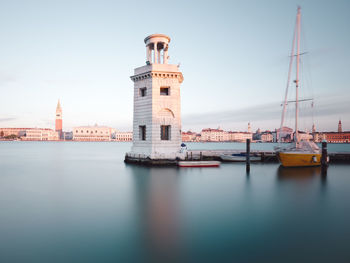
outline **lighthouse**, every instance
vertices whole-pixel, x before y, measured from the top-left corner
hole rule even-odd
[[[145,38],[144,41],[146,48],[146,65],[134,69],[134,74],[130,77],[134,84],[133,134],[133,144],[130,152],[126,154],[126,161],[144,161],[152,164],[157,163],[170,163],[178,158],[182,158],[183,153],[180,153],[181,145],[181,122],[180,85],[183,81],[183,76],[179,69],[179,65],[169,64],[169,49],[170,37],[163,34],[153,34]]]

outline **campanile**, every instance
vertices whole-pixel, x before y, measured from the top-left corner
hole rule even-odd
[[[55,130],[57,132],[59,132],[59,136],[61,139],[62,133],[62,110],[59,99],[58,102],[56,109],[56,113]]]

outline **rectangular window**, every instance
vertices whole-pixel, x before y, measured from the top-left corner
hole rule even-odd
[[[171,128],[170,130],[170,125],[161,125],[161,140],[170,140],[170,134]]]
[[[168,87],[161,87],[160,90],[160,95],[162,95],[166,96],[170,95],[170,88]]]
[[[145,97],[147,94],[147,88],[145,87],[139,89],[139,94],[141,97]]]
[[[140,140],[146,140],[146,126],[144,125],[140,126],[139,127],[139,134]]]

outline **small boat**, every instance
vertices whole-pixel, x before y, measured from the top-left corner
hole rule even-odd
[[[317,166],[321,165],[321,152],[318,146],[314,142],[307,140],[301,140],[299,137],[298,125],[299,109],[299,102],[308,100],[310,99],[299,100],[298,94],[299,88],[299,71],[300,55],[305,54],[300,52],[300,19],[301,15],[300,8],[298,6],[296,23],[290,60],[288,77],[287,84],[283,106],[280,131],[278,141],[281,142],[281,137],[283,124],[286,111],[286,107],[289,102],[295,102],[295,135],[292,144],[275,147],[277,157],[283,167],[294,167]],[[295,101],[287,101],[288,91],[290,80],[293,62],[294,57],[296,61],[296,79],[294,80],[296,93],[295,97]],[[296,51],[294,50],[296,45]]]
[[[230,154],[232,155],[224,154],[219,157],[224,161],[239,162],[245,162],[246,160],[246,153],[240,153],[238,154]],[[260,156],[250,155],[250,161],[253,162],[261,161],[261,157]]]
[[[221,163],[218,161],[179,161],[178,164],[179,167],[219,167]]]

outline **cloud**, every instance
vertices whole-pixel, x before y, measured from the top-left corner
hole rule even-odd
[[[6,118],[0,118],[0,122],[4,122],[16,120],[18,118],[14,117],[8,117]]]
[[[236,124],[238,129],[242,129],[242,124],[245,123],[244,128],[247,122],[258,123],[264,123],[275,126],[268,129],[274,129],[280,125],[281,113],[282,111],[281,102],[269,102],[269,103],[238,109],[231,110],[183,115],[183,126],[190,128],[195,128],[216,127],[219,125],[225,125],[232,126]],[[313,115],[315,119],[321,116],[323,121],[328,119],[333,121],[335,116],[344,118],[349,118],[350,116],[349,96],[342,96],[324,95],[315,100],[315,105],[313,113],[309,105],[305,105],[306,102],[300,103],[301,115],[303,117],[310,117]],[[289,112],[289,114],[294,116],[294,105],[290,103],[289,107],[293,112]]]
[[[206,124],[211,123],[216,124],[219,122],[223,123],[230,122],[254,121],[263,119],[267,120],[276,119],[280,118],[281,110],[279,103],[271,103],[255,106],[240,109],[232,110],[220,111],[209,113],[190,114],[183,117],[183,124]]]

